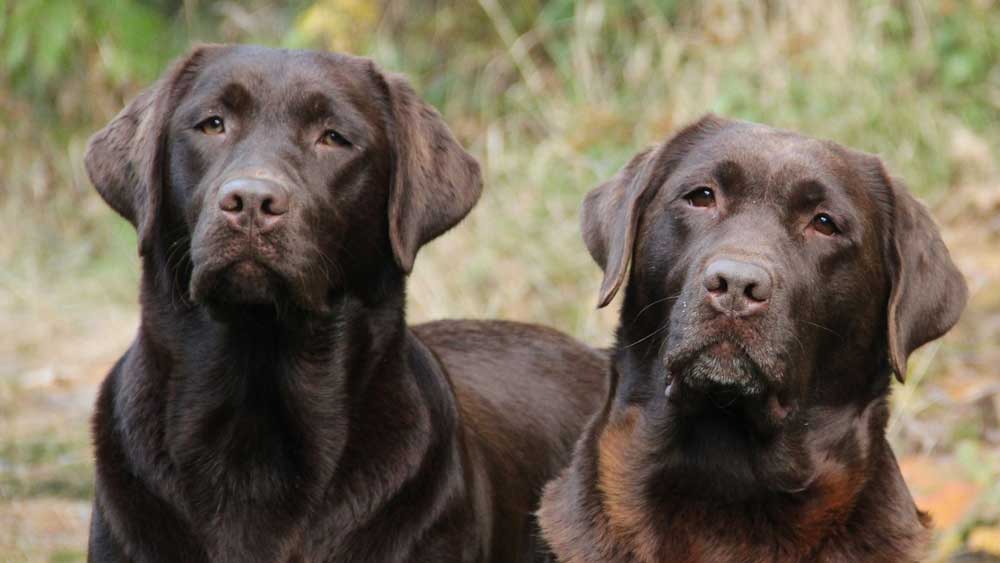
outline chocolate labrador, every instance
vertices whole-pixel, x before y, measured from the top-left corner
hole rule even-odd
[[[570,467],[547,487],[539,514],[545,537],[562,562],[759,562],[782,561],[894,562],[919,560],[928,535],[929,519],[915,507],[885,436],[891,374],[903,380],[911,351],[947,332],[956,322],[966,302],[967,290],[928,212],[874,156],[770,127],[707,116],[663,144],[638,154],[616,177],[590,192],[583,207],[583,234],[590,252],[605,273],[598,304],[606,306],[628,277],[611,368],[613,382],[605,405],[584,430]]]
[[[404,315],[405,281],[419,248],[460,221],[478,200],[482,182],[477,162],[460,147],[436,111],[418,98],[402,78],[381,72],[370,60],[345,55],[241,46],[204,46],[194,49],[91,139],[85,165],[103,199],[137,228],[142,259],[141,324],[136,339],[102,384],[93,422],[97,469],[89,555],[92,561],[508,562],[533,560],[538,550],[531,519],[542,487],[566,461],[580,429],[605,392],[604,356],[554,331],[517,323],[454,321],[407,328]]]

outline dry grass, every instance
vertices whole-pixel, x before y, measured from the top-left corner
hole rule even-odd
[[[400,25],[404,4],[393,4],[371,30],[371,41],[362,48],[388,68],[407,71],[483,164],[488,188],[479,206],[464,223],[422,251],[409,287],[411,321],[448,317],[498,317],[550,324],[597,345],[609,344],[617,307],[594,310],[600,274],[583,247],[578,228],[579,203],[587,190],[615,172],[630,155],[706,111],[771,123],[878,153],[934,205],[954,253],[974,292],[968,312],[952,334],[916,354],[907,386],[895,388],[891,437],[920,504],[929,507],[939,521],[938,555],[961,549],[1000,523],[1000,432],[997,428],[1000,356],[1000,185],[996,181],[1000,109],[1000,12],[992,0],[928,3],[911,0],[890,4],[857,0],[766,2],[711,0],[697,4],[645,1],[614,3],[527,0],[515,3],[484,0],[454,6],[435,17]],[[82,128],[63,132],[38,115],[38,107],[0,85],[0,222],[13,226],[0,235],[0,441],[0,561],[78,560],[82,558],[92,474],[87,424],[96,384],[130,340],[136,324],[135,295],[138,265],[131,227],[113,216],[88,186],[80,161],[85,135],[117,110],[126,95],[100,81],[101,58],[94,56],[88,81],[70,85],[51,111],[72,114]],[[266,24],[274,7],[264,1],[223,15],[216,38],[310,43],[306,28],[279,38]],[[941,45],[944,40],[978,48],[993,67],[963,82],[963,65],[979,68]],[[952,28],[959,39],[940,38]]]

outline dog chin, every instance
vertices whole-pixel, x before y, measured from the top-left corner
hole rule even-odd
[[[221,305],[231,307],[277,304],[286,291],[280,277],[272,270],[265,265],[253,260],[238,260],[227,264],[211,265],[194,268],[190,289],[192,300],[196,303],[209,306]]]
[[[667,358],[668,381],[665,393],[673,407],[675,414],[683,418],[702,419],[706,416],[718,416],[743,423],[749,423],[747,427],[761,434],[774,434],[782,428],[792,410],[792,406],[782,391],[769,383],[770,379],[756,362],[737,345],[730,342],[725,341],[709,345],[684,357]]]
[[[685,384],[694,389],[709,392],[720,390],[740,395],[753,396],[762,394],[766,387],[762,372],[748,356],[734,344],[724,341],[706,348],[691,361],[683,371],[682,377]]]
[[[279,312],[292,310],[313,315],[328,316],[331,312],[330,291],[318,283],[301,287],[293,284],[291,276],[267,264],[255,260],[243,259],[223,264],[195,267],[190,284],[190,294],[193,302],[207,307],[218,318],[228,318],[241,313],[269,309]],[[309,280],[309,276],[297,276],[295,280]]]

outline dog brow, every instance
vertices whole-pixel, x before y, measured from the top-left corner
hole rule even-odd
[[[323,93],[317,92],[307,93],[303,98],[294,101],[291,105],[292,112],[304,123],[311,123],[323,120],[327,117],[334,114],[334,107],[336,105],[330,97]]]
[[[797,209],[808,207],[813,207],[826,200],[828,195],[828,189],[825,183],[818,179],[799,180],[793,184],[789,190],[788,199],[790,206]]]
[[[723,185],[742,182],[744,176],[743,169],[741,165],[733,160],[726,159],[716,164],[713,169],[713,176]]]
[[[244,114],[248,112],[252,109],[254,103],[254,99],[250,92],[242,83],[236,82],[229,82],[222,90],[219,96],[219,102],[225,107],[231,111]]]
[[[343,133],[351,135],[352,141],[356,143],[368,140],[369,134],[365,125],[366,121],[350,104],[341,102],[325,93],[313,91],[296,98],[290,104],[290,110],[302,127],[322,122],[335,117],[339,127],[344,129]]]

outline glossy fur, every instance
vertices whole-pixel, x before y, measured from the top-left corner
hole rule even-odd
[[[568,459],[573,440],[605,391],[606,360],[598,353],[553,330],[510,322],[444,321],[408,328],[404,320],[405,280],[420,247],[461,220],[480,196],[480,171],[437,115],[401,78],[383,73],[366,59],[334,54],[209,45],[195,49],[92,139],[85,162],[101,197],[138,228],[142,258],[141,323],[136,339],[103,382],[93,421],[97,474],[89,557],[91,561],[373,562],[530,561],[542,557],[532,516],[542,487]],[[289,197],[283,208],[224,206],[222,194],[233,186],[259,181]]]
[[[613,380],[607,403],[586,428],[569,467],[547,487],[539,514],[545,537],[562,563],[771,561],[892,562],[921,560],[930,522],[914,505],[885,436],[892,373],[903,379],[909,352],[951,329],[965,304],[966,288],[926,209],[873,156],[770,127],[708,116],[659,146],[640,153],[615,178],[591,191],[583,208],[583,230],[589,250],[606,274],[599,303],[605,306],[624,283],[626,287],[611,370]],[[760,272],[774,292],[725,295],[747,306],[729,309],[709,271],[725,261],[751,265],[729,272]]]

